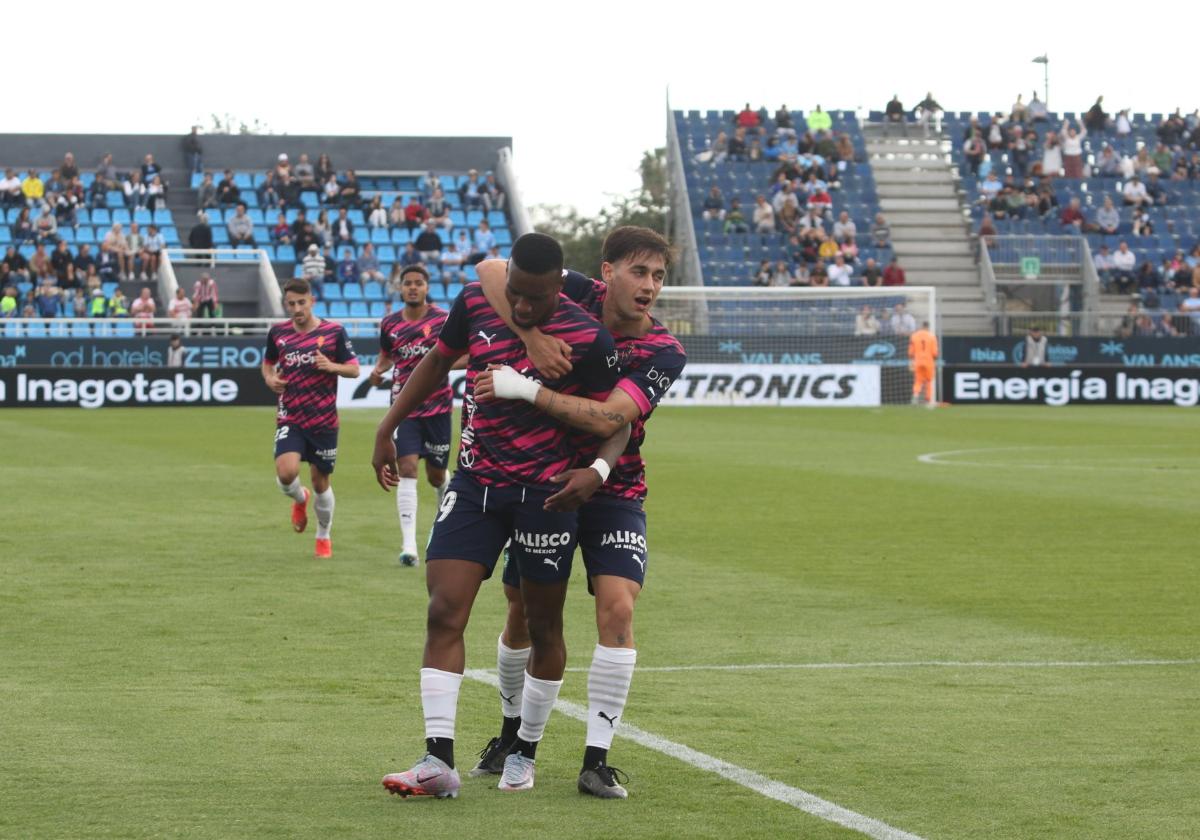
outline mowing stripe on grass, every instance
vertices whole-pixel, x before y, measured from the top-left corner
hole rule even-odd
[[[1200,659],[1158,660],[1140,660],[1086,661],[915,661],[889,662],[831,663],[791,663],[728,664],[724,665],[710,664],[667,666],[637,666],[637,672],[728,671],[779,670],[828,670],[851,669],[906,668],[1100,668],[1200,666]],[[586,673],[589,669],[582,667],[566,668],[570,672]]]
[[[919,836],[900,830],[880,821],[855,812],[802,790],[768,778],[755,772],[702,753],[684,745],[673,742],[623,722],[617,735],[703,770],[717,774],[757,793],[784,803],[819,818],[842,826],[878,840],[923,840]],[[588,719],[586,707],[561,699],[556,701],[555,709],[563,714],[586,724]],[[486,670],[468,669],[465,673],[466,677],[494,687],[499,685],[497,675]]]

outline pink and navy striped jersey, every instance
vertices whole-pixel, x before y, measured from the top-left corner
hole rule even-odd
[[[338,376],[333,373],[322,372],[314,365],[317,351],[339,364],[358,363],[352,345],[342,325],[328,320],[321,320],[316,327],[305,333],[298,332],[290,320],[271,326],[266,342],[265,361],[276,365],[287,384],[278,401],[277,426],[291,425],[310,430],[334,430],[338,428],[337,400]]]
[[[478,283],[467,285],[452,306],[439,338],[437,352],[457,358],[465,349],[468,355],[458,467],[487,485],[523,484],[551,489],[550,478],[567,470],[575,460],[575,452],[567,445],[568,428],[526,402],[499,400],[477,403],[474,398],[475,379],[491,364],[507,365],[558,392],[604,399],[616,382],[617,364],[613,341],[607,330],[579,306],[561,295],[555,313],[538,329],[569,344],[572,371],[560,380],[543,381],[525,352],[524,346],[487,301]]]
[[[435,347],[441,328],[447,317],[447,311],[431,304],[425,314],[420,320],[412,321],[405,319],[403,310],[385,316],[380,325],[380,350],[393,362],[391,398],[394,402],[413,371],[426,354]],[[452,394],[447,377],[439,389],[407,416],[411,418],[427,417],[452,411]]]
[[[609,478],[597,493],[632,500],[643,500],[646,496],[645,463],[639,451],[645,440],[645,425],[654,409],[673,382],[678,379],[686,363],[686,354],[682,346],[662,323],[652,317],[652,329],[645,335],[637,338],[613,333],[620,372],[616,387],[624,391],[634,400],[640,411],[639,417],[632,421],[630,439]],[[577,301],[596,317],[602,317],[603,304],[608,290],[606,283],[568,271],[563,293]],[[585,465],[594,460],[598,442],[593,436],[578,435],[571,438],[582,454],[576,464]]]

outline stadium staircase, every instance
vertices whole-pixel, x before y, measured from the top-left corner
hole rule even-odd
[[[993,324],[986,306],[973,253],[973,245],[958,197],[955,176],[950,165],[947,141],[942,137],[903,137],[885,134],[881,125],[864,125],[863,133],[881,208],[891,228],[891,243],[910,284],[936,287],[942,332],[948,334],[989,334]]]

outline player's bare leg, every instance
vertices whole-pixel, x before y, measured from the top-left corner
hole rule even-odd
[[[417,484],[418,468],[418,457],[415,453],[402,456],[397,460],[399,480],[396,490],[396,502],[402,537],[402,546],[398,560],[401,566],[414,567],[419,563],[416,538],[416,522],[418,502]]]
[[[507,757],[498,788],[507,791],[527,790],[533,787],[536,750],[542,736],[561,687],[566,658],[562,611],[568,582],[540,583],[523,578],[521,592],[531,648],[522,694],[521,719],[513,749]]]
[[[598,643],[595,647],[588,677],[588,693],[589,703],[586,744],[582,770],[578,782],[579,791],[603,798],[627,798],[627,792],[619,780],[620,771],[607,765],[607,756],[627,699],[636,659],[633,634],[634,606],[641,587],[636,581],[614,575],[597,575],[590,579],[595,598]]]
[[[502,716],[501,735],[492,738],[479,754],[479,761],[470,772],[471,777],[501,773],[507,756],[515,743],[521,720],[521,706],[527,666],[531,650],[531,643],[525,619],[523,602],[518,588],[505,584],[504,589],[507,602],[507,615],[505,627],[497,642],[497,665]]]
[[[287,452],[282,454],[275,459],[278,486],[283,493],[293,500],[291,519],[293,529],[298,532],[303,532],[307,526],[307,504],[311,494],[302,485],[299,479],[300,457],[299,452]]]
[[[315,556],[321,558],[328,558],[332,556],[330,533],[335,504],[334,494],[331,487],[329,475],[323,472],[313,465],[310,470],[311,481],[314,494],[314,508],[317,519],[317,528],[315,544]]]
[[[437,508],[440,509],[445,493],[448,488],[450,479],[450,473],[446,468],[438,467],[432,464],[427,459],[426,464],[426,476],[431,486],[433,486],[437,492]]]

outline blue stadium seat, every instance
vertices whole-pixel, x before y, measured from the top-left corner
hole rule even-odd
[[[491,227],[503,227],[507,226],[507,219],[502,211],[493,210],[487,213],[487,219]]]
[[[320,301],[316,301],[313,306],[313,313],[316,317],[324,319],[329,317],[327,304],[322,300]]]
[[[385,303],[381,301],[374,301],[370,303],[369,310],[369,317],[374,318],[382,318],[387,315]]]
[[[460,283],[445,283],[446,293],[446,299],[453,302],[462,291],[463,285]]]
[[[342,284],[342,289],[343,299],[350,301],[362,300],[364,296],[362,288],[358,283],[350,282]]]
[[[330,317],[334,319],[341,319],[349,316],[349,309],[347,303],[340,301],[334,301],[329,304]]]
[[[282,262],[296,262],[296,254],[293,246],[289,244],[277,246],[276,251],[275,260]]]
[[[366,244],[370,241],[369,231],[364,227],[356,227],[353,232],[354,242],[359,245]]]
[[[324,299],[331,302],[336,301],[341,301],[343,297],[340,284],[335,282],[325,283],[324,290]]]
[[[365,300],[372,301],[380,301],[384,300],[383,286],[378,282],[372,281],[364,284],[362,292]]]
[[[138,208],[133,211],[132,220],[136,222],[143,228],[153,222],[153,213],[149,209],[143,208]]]
[[[404,245],[411,241],[411,236],[407,228],[399,227],[392,230],[391,235],[391,242],[397,245]]]
[[[368,318],[370,315],[368,304],[364,301],[358,300],[350,303],[349,310],[349,317],[354,318]]]
[[[381,264],[386,263],[394,263],[397,259],[396,254],[396,250],[394,246],[390,244],[380,246],[377,250],[377,257]]]
[[[389,244],[391,241],[388,229],[386,228],[372,228],[370,234],[370,241],[375,244],[380,245]]]
[[[119,223],[126,227],[128,227],[132,220],[130,212],[127,209],[119,208],[111,211],[112,223]]]

